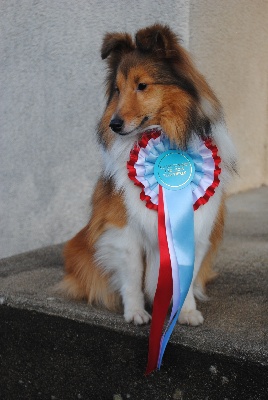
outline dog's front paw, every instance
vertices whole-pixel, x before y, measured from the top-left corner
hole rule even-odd
[[[124,315],[125,320],[129,323],[133,322],[135,325],[139,325],[146,324],[150,321],[151,317],[149,313],[143,309],[139,310],[130,310],[125,312]]]
[[[200,311],[199,311],[195,309],[191,309],[193,310],[184,311],[182,310],[179,316],[179,323],[181,324],[185,324],[193,326],[197,326],[203,323],[204,319]]]

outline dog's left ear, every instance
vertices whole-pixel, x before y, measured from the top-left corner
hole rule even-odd
[[[164,26],[159,24],[156,24],[152,26],[144,29],[139,30],[136,35],[136,45],[138,49],[142,52],[147,53],[152,53],[158,57],[163,58],[175,58],[180,55],[176,50],[178,39],[176,35],[172,32],[168,26]]]

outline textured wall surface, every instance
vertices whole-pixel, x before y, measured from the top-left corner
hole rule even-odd
[[[245,1],[225,0],[196,0],[191,2],[190,15],[190,44],[189,49],[194,56],[196,63],[205,76],[209,78],[209,82],[222,102],[225,112],[228,126],[236,143],[239,156],[239,177],[231,187],[232,192],[258,187],[263,184],[268,184],[268,21],[268,0]]]
[[[169,24],[182,38],[187,47],[189,36],[189,2],[185,0],[155,1],[137,0],[133,1],[55,0],[2,0],[0,6],[0,168],[0,257],[6,256],[68,239],[87,222],[89,211],[89,198],[100,167],[100,162],[94,137],[96,123],[101,114],[104,103],[103,94],[104,65],[101,61],[99,52],[103,36],[106,31],[128,31],[133,33],[138,29],[156,21]]]
[[[232,190],[237,191],[268,183],[268,151],[267,147],[268,83],[268,4],[267,0],[246,1],[226,0],[171,0],[167,1],[138,0],[114,1],[74,0],[2,0],[0,6],[0,219],[0,257],[67,240],[87,222],[89,211],[89,199],[100,168],[100,159],[94,137],[95,127],[104,105],[103,90],[104,67],[99,52],[103,35],[107,31],[128,31],[133,33],[140,28],[157,21],[168,24],[181,36],[184,45],[191,50],[198,65],[223,103],[226,113],[227,121],[235,139],[241,157],[240,170],[241,177]]]

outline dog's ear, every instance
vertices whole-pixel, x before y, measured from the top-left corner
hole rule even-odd
[[[101,51],[101,55],[102,59],[106,59],[109,56],[115,56],[118,58],[124,53],[130,52],[131,51],[135,48],[134,44],[130,35],[126,33],[107,33],[104,37],[102,46]]]
[[[107,33],[104,37],[102,46],[101,51],[101,55],[102,59],[107,59],[108,73],[106,79],[106,94],[109,102],[112,96],[114,89],[114,84],[116,77],[116,72],[119,64],[124,54],[128,53],[135,49],[135,46],[130,35],[126,33]]]
[[[160,25],[161,24],[156,24],[147,28],[139,30],[136,35],[136,45],[138,49],[142,52],[147,53],[153,53],[155,56],[163,58],[174,58],[179,57],[179,53],[177,50],[178,37],[172,32],[168,26]]]

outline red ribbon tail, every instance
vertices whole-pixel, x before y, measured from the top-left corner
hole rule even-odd
[[[160,263],[158,281],[153,306],[152,320],[151,324],[149,342],[148,362],[145,375],[148,375],[155,370],[157,366],[163,329],[166,317],[171,300],[173,291],[172,274],[171,263],[166,233],[165,222],[164,202],[163,197],[163,188],[159,185],[158,216],[158,234],[160,257]]]

